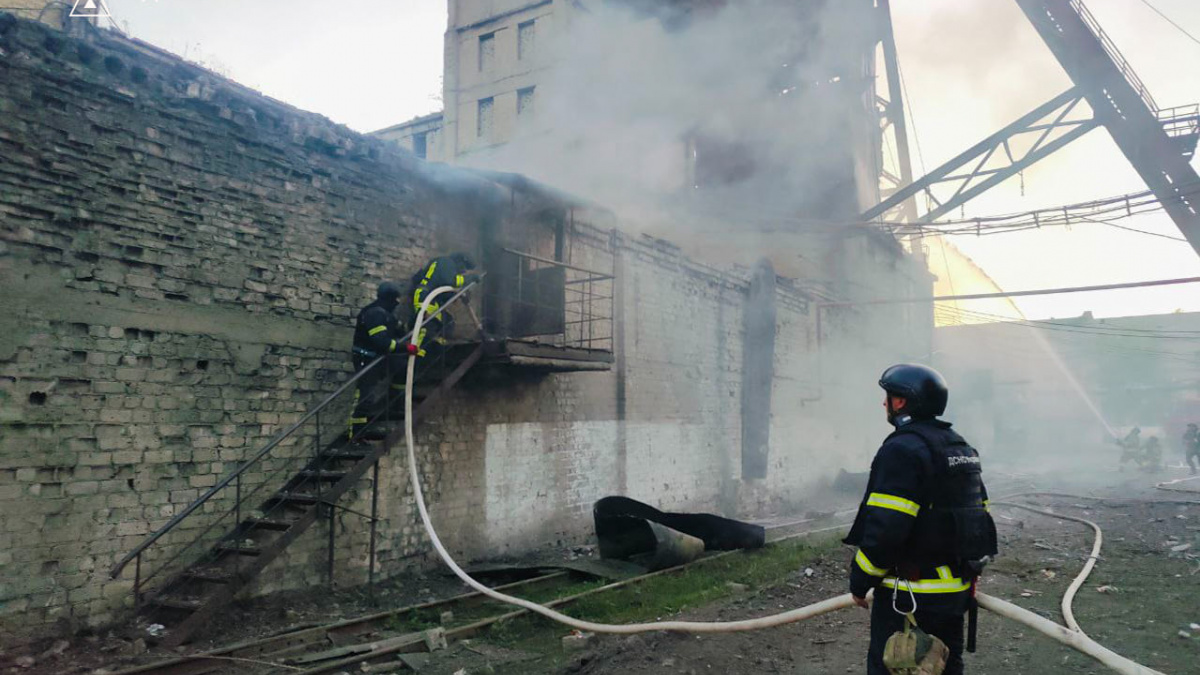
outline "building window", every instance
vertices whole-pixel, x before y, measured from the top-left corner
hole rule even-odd
[[[532,20],[518,24],[518,42],[517,46],[518,56],[518,60],[525,60],[533,55],[536,43],[536,31],[535,33],[536,22]]]
[[[418,133],[413,135],[413,151],[416,156],[423,159],[427,158],[427,150],[428,132]]]
[[[535,98],[535,87],[528,87],[517,91],[517,113],[519,117],[534,112]]]
[[[493,123],[493,117],[494,99],[489,97],[478,101],[477,122],[477,137],[484,138],[490,137]]]
[[[480,36],[479,41],[479,49],[478,66],[479,72],[485,72],[493,67],[495,60],[495,32]]]

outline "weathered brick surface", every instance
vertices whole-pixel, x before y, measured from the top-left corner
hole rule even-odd
[[[347,379],[351,317],[381,278],[406,279],[419,262],[448,249],[478,250],[482,228],[493,228],[500,244],[549,256],[554,248],[541,214],[550,198],[535,186],[501,185],[474,174],[424,165],[404,153],[124,41],[82,44],[27,21],[0,29],[0,284],[5,290],[0,325],[0,629],[19,635],[48,631],[56,622],[99,625],[126,617],[133,571],[109,581],[111,565]],[[453,393],[447,406],[418,430],[420,470],[435,522],[454,553],[475,558],[588,537],[593,500],[620,493],[666,508],[749,513],[801,499],[846,457],[865,457],[876,429],[866,425],[836,428],[828,420],[878,412],[873,382],[888,355],[887,313],[837,312],[824,323],[839,342],[863,347],[857,357],[817,356],[813,296],[780,283],[770,479],[751,485],[739,479],[741,314],[749,275],[743,269],[711,269],[661,241],[609,232],[605,214],[581,210],[571,218],[567,246],[574,265],[615,272],[612,372],[550,375],[479,367]],[[403,453],[396,450],[381,463],[378,572],[387,576],[430,562],[428,540],[417,519]],[[327,524],[319,523],[261,576],[254,593],[324,582]],[[875,271],[856,275],[855,290],[864,298],[917,276],[895,251],[853,241],[840,260]],[[335,519],[337,582],[358,584],[367,577],[368,526],[360,517],[340,512]],[[160,542],[146,560],[148,568],[178,551],[231,505],[227,490]],[[243,476],[246,490],[292,470],[311,450],[311,428]],[[371,509],[366,479],[343,503],[359,513]],[[844,401],[866,393],[870,405],[846,408]]]

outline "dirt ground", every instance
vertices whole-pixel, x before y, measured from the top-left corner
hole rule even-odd
[[[1200,673],[1200,551],[1200,501],[1192,505],[1040,498],[1026,501],[1097,522],[1105,533],[1101,560],[1074,602],[1074,614],[1087,634],[1116,652],[1167,674]],[[699,637],[666,633],[630,638],[598,637],[594,648],[564,668],[541,670],[529,663],[519,673],[560,672],[592,675],[656,673],[793,673],[811,675],[864,672],[868,620],[866,610],[843,611],[801,624],[762,632]],[[981,589],[1061,622],[1058,602],[1090,553],[1093,537],[1087,526],[996,506],[1003,555],[987,572]],[[978,653],[965,656],[969,673],[1100,673],[1106,670],[1088,658],[1012,622],[981,611]],[[783,584],[682,616],[699,620],[727,620],[748,618],[808,604],[844,592],[850,549],[825,555],[810,578],[799,572]],[[1136,476],[1105,492],[1149,499],[1188,500],[1188,494],[1146,490],[1147,476]],[[1188,544],[1193,545],[1185,551],[1171,551]],[[1200,480],[1190,484],[1200,491]]]
[[[1096,521],[1105,531],[1101,560],[1075,601],[1075,615],[1086,632],[1108,648],[1166,674],[1200,673],[1200,479],[1177,485],[1194,493],[1155,491],[1154,483],[1187,476],[1178,468],[1152,474],[1097,470],[1088,475],[1075,472],[1035,479],[998,473],[991,482],[993,498],[1033,489],[1062,491],[1106,500],[1060,497],[1024,498],[1023,502]],[[866,649],[867,613],[858,609],[836,613],[800,624],[761,632],[699,637],[674,634],[652,634],[628,638],[594,636],[584,651],[564,654],[558,640],[568,631],[547,625],[552,637],[534,647],[514,644],[501,629],[434,655],[421,669],[429,675],[521,674],[714,673],[862,673]],[[1060,598],[1091,550],[1092,533],[1081,524],[995,506],[1003,554],[986,572],[981,589],[1060,622]],[[225,629],[217,630],[195,648],[244,641],[289,626],[322,623],[459,593],[461,585],[435,572],[383,584],[374,605],[361,590],[282,595],[237,606]],[[729,620],[759,616],[801,606],[845,592],[851,550],[841,546],[830,551],[778,583],[744,589],[719,602],[677,614],[665,612],[660,619]],[[1104,667],[1021,626],[982,611],[978,653],[966,657],[968,671],[978,673],[1101,673]],[[111,632],[37,645],[33,668],[7,666],[1,672],[31,674],[88,673],[158,660],[165,654],[149,652],[127,633]],[[1137,499],[1195,503],[1147,503]]]

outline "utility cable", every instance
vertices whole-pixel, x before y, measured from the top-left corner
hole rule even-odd
[[[1200,340],[1200,333],[1193,331],[1153,331],[1089,326],[1024,319],[1012,319],[993,314],[947,306],[936,307],[936,311],[947,313],[955,313],[975,318],[988,319],[995,323],[1085,335],[1145,339],[1176,339],[1193,341]]]
[[[1111,221],[1099,221],[1084,217],[1080,218],[1086,222],[1101,224],[1121,230],[1139,234],[1161,238],[1176,242],[1189,243],[1187,239],[1183,238],[1134,228],[1117,224]]]
[[[1142,0],[1140,1],[1152,10],[1192,41],[1200,46],[1200,38],[1198,38],[1162,11],[1148,0]]]

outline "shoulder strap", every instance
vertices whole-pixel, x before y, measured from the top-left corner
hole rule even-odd
[[[889,437],[890,439],[905,435],[914,435],[920,438],[931,451],[937,452],[943,449],[946,444],[944,437],[935,430],[919,424],[909,424],[895,430]]]

